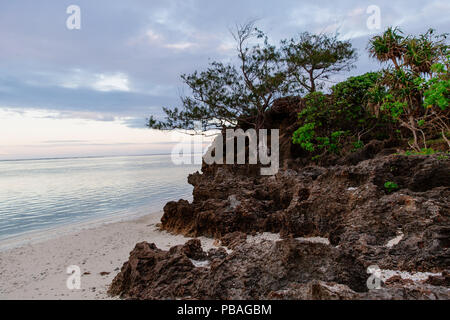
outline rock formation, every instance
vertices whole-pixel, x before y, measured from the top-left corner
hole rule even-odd
[[[450,161],[447,155],[415,156],[398,155],[398,142],[391,140],[379,141],[373,140],[360,150],[342,157],[331,157],[314,164],[302,156],[302,151],[290,143],[296,115],[302,103],[301,99],[279,100],[270,112],[267,128],[280,128],[280,170],[275,176],[261,176],[256,165],[202,165],[202,172],[189,175],[188,182],[194,186],[192,203],[182,200],[166,203],[161,223],[163,230],[192,237],[203,236],[218,238],[232,253],[222,248],[203,252],[199,240],[194,240],[166,251],[159,250],[154,244],[138,243],[111,286],[110,293],[132,299],[173,299],[178,298],[201,299],[448,299],[450,295],[448,272],[450,268]],[[367,268],[375,264],[382,270],[435,273],[419,280],[395,275],[383,280],[381,288],[369,290],[366,283],[368,277]],[[277,241],[248,242],[246,237],[263,232],[278,233],[282,239]],[[299,237],[320,237],[328,239],[328,243],[314,243],[299,241]],[[391,191],[385,188],[385,182],[393,182],[399,187]]]
[[[110,287],[109,294],[135,299],[315,299],[349,300],[354,299],[449,299],[448,275],[431,277],[426,281],[408,281],[396,276],[386,281],[380,289],[367,290],[366,283],[367,273],[362,263],[342,250],[325,244],[303,242],[295,239],[287,239],[275,242],[264,240],[256,244],[247,242],[241,237],[236,243],[235,249],[229,254],[223,249],[211,249],[208,253],[201,250],[200,240],[190,240],[184,245],[172,247],[169,251],[162,251],[154,245],[145,242],[137,244],[135,248]]]
[[[164,230],[195,237],[200,235],[218,238],[231,232],[240,231],[245,233],[260,232],[280,233],[283,238],[318,236],[328,238],[333,246],[338,246],[364,261],[365,265],[376,264],[383,268],[417,271],[441,270],[450,267],[450,160],[440,160],[439,156],[411,156],[389,155],[363,161],[355,165],[339,165],[331,167],[321,167],[313,166],[282,170],[275,176],[260,176],[238,175],[226,166],[218,166],[201,174],[195,173],[189,177],[189,182],[194,185],[194,200],[191,204],[184,200],[168,203],[165,207],[161,225]],[[400,188],[389,193],[383,185],[388,181],[394,181]],[[396,238],[401,239],[398,244],[390,245]]]

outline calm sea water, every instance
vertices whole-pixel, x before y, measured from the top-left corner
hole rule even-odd
[[[37,160],[15,161],[0,161],[0,240],[31,231],[41,230],[58,226],[133,213],[144,208],[149,213],[160,211],[166,202],[183,198],[188,200],[192,198],[192,187],[187,182],[187,175],[200,169],[200,165],[184,166],[176,166],[171,162],[170,155],[144,156]]]

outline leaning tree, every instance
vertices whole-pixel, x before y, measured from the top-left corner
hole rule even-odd
[[[148,122],[148,127],[156,129],[182,129],[195,130],[197,122],[202,124],[202,130],[219,129],[230,126],[241,125],[258,129],[263,126],[266,111],[270,108],[274,100],[283,96],[289,92],[289,87],[286,81],[286,74],[279,50],[268,42],[267,36],[255,27],[253,22],[237,27],[233,35],[237,44],[238,64],[225,64],[221,62],[212,62],[206,70],[180,76],[191,92],[192,95],[181,97],[182,108],[162,108],[166,115],[164,121],[157,121],[152,115]],[[253,39],[256,43],[250,44]]]

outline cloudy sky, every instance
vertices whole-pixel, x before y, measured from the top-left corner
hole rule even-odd
[[[450,31],[450,2],[443,0],[411,1],[321,1],[285,0],[272,1],[250,0],[231,1],[201,0],[129,0],[125,1],[83,0],[0,0],[0,159],[158,153],[170,151],[173,143],[169,134],[144,129],[145,121],[149,114],[161,115],[161,106],[177,106],[179,94],[187,93],[178,75],[204,68],[211,59],[229,61],[234,55],[234,45],[229,30],[237,23],[258,19],[258,26],[268,34],[273,42],[278,43],[280,39],[294,36],[301,31],[322,32],[339,32],[342,38],[351,39],[360,55],[355,74],[377,69],[378,64],[368,58],[365,49],[368,37],[381,31],[367,28],[367,8],[372,5],[379,6],[381,14],[381,30],[387,26],[399,26],[407,33],[423,32],[432,27],[441,33]],[[70,30],[66,27],[67,9],[72,4],[81,8],[81,30]]]

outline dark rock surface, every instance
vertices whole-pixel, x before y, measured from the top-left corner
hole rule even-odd
[[[261,176],[235,173],[232,166],[209,166],[204,168],[203,174],[197,173],[189,176],[189,182],[195,187],[193,204],[183,200],[168,203],[163,210],[162,229],[195,237],[200,235],[219,238],[234,232],[250,233],[255,232],[269,232],[280,233],[283,238],[319,236],[328,238],[333,246],[339,246],[368,265],[376,263],[383,268],[417,271],[437,271],[449,268],[450,264],[450,160],[441,160],[436,156],[411,156],[389,155],[363,161],[355,165],[341,165],[326,168],[314,166],[284,169],[274,176]],[[386,181],[394,181],[400,188],[390,193],[383,187]],[[402,237],[398,244],[389,247],[388,242],[398,236]]]
[[[192,204],[185,200],[166,203],[160,227],[167,231],[192,237],[205,236],[219,239],[232,253],[220,248],[203,252],[199,240],[193,240],[165,252],[146,242],[137,244],[110,287],[110,294],[135,299],[394,299],[449,299],[450,241],[450,161],[448,156],[436,154],[431,156],[409,156],[397,154],[402,143],[390,137],[383,141],[365,141],[365,148],[339,156],[332,154],[322,157],[317,165],[298,145],[291,144],[292,132],[298,128],[297,114],[305,105],[301,98],[278,99],[267,115],[266,128],[280,128],[280,170],[275,176],[261,176],[258,165],[202,165],[202,173],[194,173],[188,177],[188,182],[194,186]],[[369,276],[367,268],[375,265],[384,270],[414,272],[434,272],[425,280],[413,280],[396,275],[388,279],[377,289],[368,290],[366,282]],[[278,233],[283,241],[249,241],[249,236],[262,232]],[[329,244],[300,241],[298,237],[320,237],[329,239]],[[393,182],[399,186],[394,190],[387,190],[384,186],[386,182]]]
[[[153,244],[139,243],[131,253],[129,261],[125,263],[122,269],[111,285],[109,293],[132,299],[190,299],[330,299],[334,300],[369,299],[450,299],[450,289],[440,286],[442,279],[438,280],[439,286],[434,283],[415,282],[394,277],[388,280],[381,289],[368,291],[366,285],[367,273],[362,263],[341,250],[325,244],[307,243],[292,239],[288,239],[275,242],[264,240],[257,244],[242,241],[230,255],[221,249],[211,251],[222,251],[221,255],[212,252],[208,255],[202,251],[199,240],[190,240],[184,245],[176,246],[167,251],[160,250]],[[192,259],[202,257],[209,263],[204,267],[196,267]]]
[[[346,254],[335,248],[321,244],[308,244],[292,239],[288,239],[276,242],[270,241],[262,241],[257,246],[244,242],[237,246],[233,252],[222,257],[204,258],[210,262],[209,267],[195,267],[190,259],[207,256],[201,251],[199,239],[188,241],[185,245],[173,247],[168,251],[162,251],[156,248],[154,244],[139,243],[131,253],[129,261],[123,266],[119,275],[115,278],[110,290],[110,294],[122,294],[126,297],[146,299],[186,298],[205,299],[265,299],[270,292],[283,289],[286,285],[304,283],[317,279],[328,282],[337,282],[345,284],[351,288],[361,291],[365,290],[365,270],[362,264]]]

